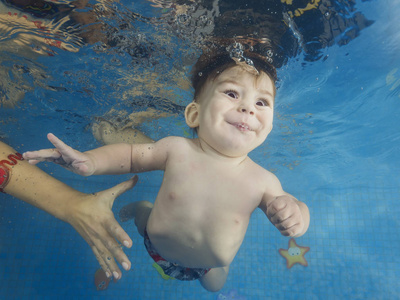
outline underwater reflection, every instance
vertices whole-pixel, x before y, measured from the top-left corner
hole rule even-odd
[[[323,49],[332,45],[345,45],[358,36],[363,29],[373,23],[356,10],[356,1],[302,0],[245,0],[238,1],[216,0],[198,1],[182,0],[178,1],[146,0],[133,3],[124,1],[117,2],[102,0],[91,3],[87,0],[69,1],[25,0],[0,0],[0,64],[1,70],[0,87],[0,105],[12,106],[24,97],[25,91],[33,90],[33,82],[46,89],[47,70],[41,65],[33,63],[39,56],[52,56],[63,52],[78,53],[82,47],[89,46],[95,55],[102,55],[102,70],[107,68],[117,75],[114,81],[121,80],[132,86],[139,85],[140,92],[136,89],[134,96],[143,95],[150,99],[162,99],[163,105],[169,101],[159,96],[176,84],[187,84],[187,78],[190,68],[203,51],[221,47],[229,49],[235,43],[240,43],[246,49],[264,55],[278,68],[284,65],[290,58],[303,55],[305,61],[314,61],[323,58]],[[148,74],[152,79],[151,84],[145,85],[140,81],[148,75],[131,77],[127,74]],[[10,61],[17,61],[18,70],[24,70],[24,76],[13,76],[15,67]],[[156,84],[160,89],[145,95],[146,91]],[[116,90],[127,98],[133,92]],[[104,76],[109,76],[111,72],[104,72]],[[109,77],[102,80],[109,81]]]
[[[280,67],[290,58],[304,52],[305,61],[315,61],[322,57],[322,49],[336,44],[341,46],[345,45],[358,36],[363,29],[371,25],[373,21],[368,20],[363,14],[356,9],[356,1],[332,0],[263,0],[229,1],[225,0],[203,1],[160,1],[153,1],[153,6],[163,9],[165,18],[171,26],[174,32],[184,39],[190,39],[193,45],[204,47],[210,47],[210,42],[218,43],[222,40],[230,39],[253,48],[256,52],[271,56],[266,53],[273,53],[275,66]]]
[[[231,39],[245,44],[258,52],[273,53],[275,63],[277,68],[290,58],[304,51],[306,60],[312,61],[321,58],[321,49],[335,44],[344,45],[359,35],[360,31],[373,23],[356,10],[356,1],[304,0],[264,0],[228,1],[224,0],[202,1],[142,1],[134,5],[101,0],[92,4],[87,0],[67,1],[22,0],[0,0],[0,37],[1,49],[7,48],[24,52],[21,48],[28,47],[32,51],[41,54],[55,55],[55,48],[76,52],[86,43],[93,44],[101,41],[106,48],[120,48],[135,57],[144,58],[158,55],[157,51],[165,51],[166,49],[157,49],[156,44],[144,45],[140,29],[145,24],[150,24],[153,31],[166,35],[173,35],[185,41],[193,48],[206,48],[220,40]],[[140,9],[151,5],[151,17],[143,16],[149,9]],[[121,34],[120,31],[130,31],[130,35]],[[193,57],[188,63],[193,62]]]

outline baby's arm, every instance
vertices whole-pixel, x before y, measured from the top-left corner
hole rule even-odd
[[[123,174],[133,172],[133,173],[155,170],[163,170],[166,162],[168,147],[174,138],[167,138],[152,144],[117,144],[109,145],[95,149],[82,153],[68,146],[52,134],[48,134],[48,139],[57,149],[46,149],[30,152],[23,153],[24,158],[32,164],[36,164],[41,161],[48,161],[56,163],[69,170],[80,175],[86,176],[104,174]]]
[[[261,202],[259,206],[264,212],[273,225],[285,236],[298,237],[304,234],[307,230],[309,226],[310,218],[309,210],[305,203],[301,202],[291,195],[283,191],[283,190],[279,181],[275,176],[271,174],[271,180],[268,180],[269,182],[267,190],[264,194]]]
[[[169,137],[160,140],[154,143],[146,144],[117,144],[109,145],[85,152],[84,154],[88,156],[93,163],[94,167],[93,175],[106,174],[113,174],[136,173],[158,170],[164,170],[169,150],[172,145],[177,145],[176,142],[182,139],[181,138],[173,137]]]
[[[73,172],[83,176],[89,176],[95,174],[119,174],[128,173],[130,170],[130,159],[131,149],[130,145],[118,144],[102,147],[83,153],[72,148],[64,143],[54,135],[50,133],[47,136],[49,140],[55,147],[55,149],[44,149],[37,151],[25,152],[22,156],[32,164],[36,164],[42,161],[47,161],[55,163]]]

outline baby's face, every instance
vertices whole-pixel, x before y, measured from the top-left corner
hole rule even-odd
[[[215,79],[207,81],[202,92],[197,100],[199,107],[199,120],[198,135],[201,140],[205,142],[212,148],[225,156],[234,157],[245,155],[263,143],[272,129],[274,98],[274,85],[270,78],[263,72],[258,76],[253,75],[239,66],[236,66],[226,70]]]

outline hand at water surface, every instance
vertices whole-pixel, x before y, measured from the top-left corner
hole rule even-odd
[[[89,155],[85,154],[74,149],[67,145],[59,139],[54,135],[50,133],[47,136],[48,140],[57,148],[55,149],[41,149],[43,150],[25,152],[23,155],[24,159],[28,160],[30,164],[36,164],[42,161],[52,162],[61,166],[66,169],[83,176],[88,176],[93,174],[94,170],[94,166],[91,160]]]

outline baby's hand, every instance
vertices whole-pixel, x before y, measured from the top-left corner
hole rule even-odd
[[[55,149],[44,149],[36,151],[26,152],[23,155],[24,159],[28,160],[29,164],[36,164],[42,161],[47,161],[52,162],[61,166],[73,172],[83,176],[88,176],[94,173],[95,169],[92,161],[88,155],[75,150],[69,146],[64,143],[53,134],[49,133],[47,136],[48,140],[57,148]]]
[[[269,219],[274,226],[280,231],[282,235],[291,237],[301,235],[304,229],[305,224],[300,208],[296,199],[292,197],[287,195],[277,197],[267,205],[267,210],[266,214]]]

